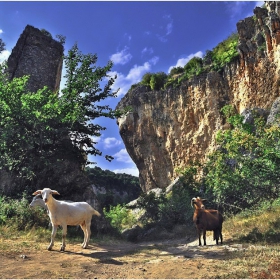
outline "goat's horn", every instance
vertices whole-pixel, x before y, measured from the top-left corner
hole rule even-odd
[[[191,201],[191,207],[193,207],[193,203],[196,198],[192,198]]]

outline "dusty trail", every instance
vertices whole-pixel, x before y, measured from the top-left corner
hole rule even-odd
[[[234,250],[234,246],[223,245],[216,246],[209,236],[207,242],[209,245],[202,247],[197,246],[198,241],[196,240],[186,242],[186,239],[171,240],[158,242],[148,242],[136,244],[125,242],[117,242],[114,244],[98,244],[92,243],[88,249],[81,249],[80,244],[67,244],[65,252],[59,252],[60,243],[56,241],[53,251],[46,251],[47,243],[39,246],[35,244],[22,245],[20,249],[0,252],[0,278],[8,279],[25,278],[31,279],[58,278],[92,278],[90,279],[127,278],[135,279],[144,278],[164,279],[193,278],[216,278],[219,272],[215,267],[216,260],[224,260],[229,258],[229,251]]]

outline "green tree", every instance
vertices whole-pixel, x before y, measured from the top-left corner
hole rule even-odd
[[[64,58],[66,69],[66,86],[59,95],[44,87],[36,92],[29,92],[26,88],[28,77],[15,78],[9,81],[5,73],[5,66],[1,64],[0,79],[0,162],[2,170],[14,174],[20,183],[18,188],[24,188],[29,185],[51,186],[67,184],[62,181],[63,174],[68,174],[69,178],[73,172],[79,170],[88,163],[87,155],[103,155],[96,147],[92,136],[100,136],[105,127],[98,125],[96,119],[100,117],[114,118],[116,114],[109,106],[100,104],[108,97],[113,97],[117,94],[110,90],[115,78],[107,77],[112,65],[111,61],[104,67],[96,67],[97,56],[91,54],[83,55],[75,44]],[[68,182],[73,188],[78,186],[77,177],[75,183]],[[102,89],[101,81],[105,79],[109,79]],[[113,158],[109,156],[105,156],[109,161]]]
[[[5,51],[5,44],[1,38],[0,39],[0,54],[4,49]]]
[[[95,147],[95,143],[92,137],[94,136],[99,137],[102,131],[106,129],[95,122],[95,119],[101,117],[114,118],[122,113],[114,111],[107,104],[103,105],[102,101],[109,97],[116,97],[117,92],[112,92],[111,87],[117,77],[109,77],[108,73],[111,69],[113,65],[111,61],[104,67],[99,67],[96,65],[97,59],[97,55],[89,54],[85,55],[80,52],[77,45],[75,44],[64,59],[66,71],[65,77],[67,78],[66,85],[62,92],[61,100],[62,108],[62,112],[64,112],[64,121],[70,122],[69,132],[73,145],[78,148],[82,152],[93,155],[101,155],[102,153]],[[109,79],[102,89],[101,85],[101,81],[105,78]],[[113,157],[105,155],[107,160],[111,160]]]
[[[254,127],[243,122],[243,118],[237,114],[232,116],[232,112],[228,107],[224,111],[228,113],[227,119],[233,126],[233,128],[225,131],[219,131],[216,137],[217,145],[220,147],[210,155],[205,169],[208,194],[212,194],[217,203],[227,209],[235,212],[241,209],[252,207],[265,200],[272,200],[279,196],[280,160],[280,129],[276,126],[267,127],[263,118],[255,116]]]

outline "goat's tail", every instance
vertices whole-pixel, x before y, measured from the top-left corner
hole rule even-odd
[[[94,209],[92,209],[93,216],[94,215],[95,215],[99,217],[102,215],[97,211]]]

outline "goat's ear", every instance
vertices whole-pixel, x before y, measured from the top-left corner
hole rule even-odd
[[[193,206],[195,199],[195,198],[192,198],[191,201],[191,207],[195,207]]]
[[[52,193],[54,195],[60,195],[56,190],[52,190],[51,194]]]
[[[42,190],[38,190],[31,195],[40,195],[42,192]]]

